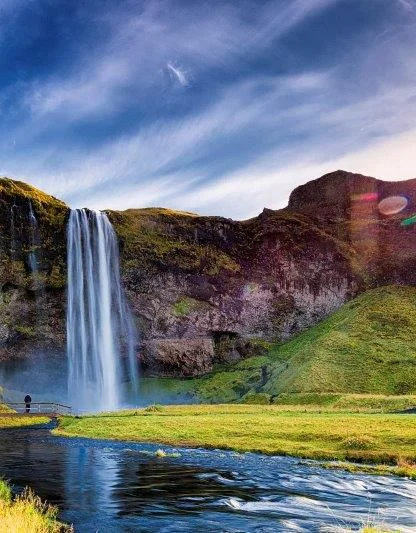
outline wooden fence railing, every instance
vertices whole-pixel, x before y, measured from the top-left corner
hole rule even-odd
[[[69,414],[72,412],[72,408],[63,404],[47,402],[32,402],[29,409],[29,413],[34,414]],[[24,402],[6,402],[6,405],[11,409],[18,413],[26,413],[28,408]]]

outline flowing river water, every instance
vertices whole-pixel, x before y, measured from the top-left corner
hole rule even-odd
[[[162,447],[164,451],[181,455],[159,458],[153,454],[161,445],[122,443],[104,441],[55,437],[45,427],[25,429],[0,429],[0,476],[10,481],[17,492],[28,484],[43,498],[59,506],[61,519],[74,525],[76,532],[230,532],[329,532],[357,530],[370,521],[404,533],[416,532],[416,482],[398,478],[370,476],[323,469],[316,464],[292,458],[237,453],[215,450]]]

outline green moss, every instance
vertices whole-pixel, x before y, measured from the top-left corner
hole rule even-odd
[[[223,403],[239,401],[243,396],[250,392],[256,391],[263,385],[264,375],[264,370],[267,364],[267,358],[260,358],[258,359],[253,357],[237,364],[198,379],[194,386],[194,392],[199,400],[211,403]]]
[[[194,312],[210,306],[207,302],[203,302],[189,297],[183,297],[178,300],[173,304],[172,309],[173,314],[178,317],[184,317],[189,315]]]
[[[273,403],[280,405],[312,405],[325,406],[334,405],[343,395],[337,394],[306,393],[289,394],[287,393],[283,393],[278,396],[274,398]]]
[[[0,244],[4,250],[10,250],[10,257],[5,256],[0,267],[2,281],[30,290],[37,290],[40,285],[47,287],[63,289],[64,285],[62,280],[65,276],[66,248],[66,223],[69,212],[69,208],[61,201],[25,183],[5,178],[0,178],[0,233]],[[30,203],[37,219],[40,236],[40,246],[31,246],[27,230]],[[18,216],[15,226],[15,244],[13,248],[13,258],[11,252],[12,244],[10,240],[10,209],[12,205],[16,205]],[[38,274],[30,276],[27,261],[28,253],[36,251],[38,256],[39,270]]]
[[[66,209],[67,207],[65,203],[57,199],[30,185],[23,182],[4,177],[0,179],[0,194],[4,196],[14,197],[23,197],[33,202],[37,205],[53,207],[61,209],[62,208]]]
[[[169,269],[176,268],[187,271],[194,271],[213,276],[222,272],[235,273],[240,270],[240,265],[228,252],[212,243],[199,244],[194,234],[198,229],[198,222],[202,218],[193,214],[155,208],[138,210],[129,210],[122,212],[109,211],[108,213],[119,237],[122,250],[122,268],[127,270],[136,268],[139,261],[143,269],[154,266],[159,269],[164,267]]]
[[[31,326],[19,325],[14,325],[14,330],[21,335],[25,337],[32,337],[36,335],[35,327]]]
[[[200,217],[197,213],[185,211],[159,207],[147,207],[149,208],[135,209],[126,209],[123,213],[136,216],[163,216],[171,218],[172,217],[176,217],[180,218],[185,217]]]
[[[3,285],[8,283],[16,286],[25,287],[29,284],[27,275],[23,261],[18,261],[10,259],[6,257],[1,259],[0,264],[0,278],[2,281]]]
[[[266,356],[255,356],[257,357],[252,357],[242,360],[234,365],[233,364],[233,368],[240,370],[257,370],[267,366],[271,363],[271,359]]]
[[[46,282],[49,288],[56,289],[65,289],[67,280],[66,275],[65,266],[59,263],[53,265],[50,273],[47,277]]]
[[[242,399],[242,403],[249,404],[266,405],[270,404],[271,397],[269,394],[265,393],[261,393],[249,392]]]
[[[190,401],[198,401],[194,391],[197,380],[182,379],[174,378],[149,378],[143,377],[140,381],[140,397],[144,402],[157,404],[158,403],[178,403]]]

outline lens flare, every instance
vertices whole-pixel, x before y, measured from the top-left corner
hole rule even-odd
[[[367,192],[365,193],[364,193],[352,195],[352,201],[368,202],[378,201],[378,196],[377,192]]]
[[[402,220],[401,225],[403,226],[407,226],[412,225],[416,223],[416,214],[415,214],[410,217],[406,219]]]
[[[379,212],[383,215],[392,215],[400,213],[404,209],[405,209],[408,203],[408,199],[403,196],[389,196],[380,201],[378,205]]]

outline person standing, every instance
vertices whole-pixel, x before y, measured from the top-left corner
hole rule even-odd
[[[24,399],[24,401],[26,409],[25,408],[27,414],[28,412],[29,414],[30,410],[32,399],[30,395],[26,395]]]

